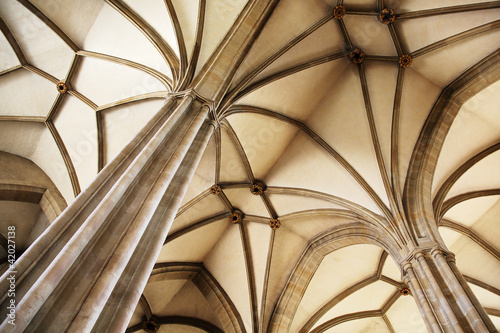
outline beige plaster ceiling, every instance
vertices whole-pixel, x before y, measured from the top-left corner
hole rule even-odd
[[[141,321],[152,316],[164,318],[159,332],[203,332],[209,324],[224,330],[220,315],[209,301],[211,294],[222,290],[247,332],[265,332],[289,279],[295,276],[301,254],[325,231],[364,220],[380,224],[391,218],[392,190],[402,195],[415,145],[425,121],[442,90],[464,71],[495,51],[498,59],[500,5],[479,1],[385,1],[399,15],[389,28],[376,20],[377,10],[385,2],[344,0],[347,12],[342,25],[332,17],[333,0],[281,0],[233,80],[218,110],[222,121],[207,148],[157,262],[171,268],[174,273],[153,275],[130,323],[129,331],[139,331]],[[156,113],[169,93],[179,88],[179,68],[193,62],[195,76],[216,49],[247,2],[243,0],[152,0],[64,1],[60,0],[0,1],[0,150],[29,159],[43,170],[69,204]],[[500,212],[500,142],[500,85],[497,81],[464,103],[448,132],[434,174],[432,193],[444,243],[456,254],[458,266],[499,329],[500,320],[500,242],[498,219]],[[399,296],[403,285],[397,263],[379,246],[355,243],[335,245],[323,256],[304,293],[299,297],[289,332],[420,332],[426,329],[412,297]],[[22,210],[20,219],[49,223],[36,204],[0,201],[0,216]],[[351,42],[367,54],[362,67],[355,66],[343,55]],[[268,185],[263,196],[253,196],[248,189],[256,179]],[[27,223],[23,228],[23,241],[28,245],[39,230]],[[398,55],[411,53],[414,59],[410,68],[403,70],[398,63]],[[245,214],[242,224],[230,224],[229,215],[236,208]],[[59,81],[67,82],[71,90],[62,96],[55,89]],[[269,229],[269,219],[278,217],[283,225],[277,230]],[[221,184],[223,193],[215,196],[208,191],[213,184]],[[192,326],[175,321],[181,316],[192,319]],[[213,282],[214,289],[208,292],[201,280]],[[193,55],[197,45],[201,46],[198,61]],[[2,235],[7,224],[5,219],[0,223]],[[480,158],[473,158],[485,150],[489,152]],[[449,177],[463,169],[458,178]]]

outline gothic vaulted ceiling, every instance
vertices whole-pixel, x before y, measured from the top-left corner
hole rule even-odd
[[[422,332],[426,329],[412,297],[399,293],[404,286],[398,264],[382,247],[355,240],[323,242],[322,235],[328,229],[355,226],[360,220],[375,224],[394,219],[392,206],[401,202],[416,143],[427,116],[445,88],[468,69],[485,59],[498,62],[500,39],[500,3],[496,1],[281,0],[276,7],[217,107],[221,123],[210,141],[167,238],[149,282],[129,326],[129,332],[140,331],[143,320],[155,317],[161,325],[159,332],[229,332],[235,326],[246,332],[265,332],[283,307],[284,294],[291,293],[291,321],[286,324],[290,332]],[[1,0],[0,11],[0,150],[34,162],[50,179],[68,204],[153,116],[169,94],[181,90],[187,77],[196,77],[245,6],[246,0],[30,0]],[[440,232],[447,247],[456,254],[458,266],[496,326],[500,329],[500,108],[500,81],[458,103],[460,108],[446,136],[434,173],[431,193]],[[15,223],[26,235],[25,248],[32,239],[29,231],[39,224],[48,225],[52,219],[41,218],[39,206],[0,195],[0,227]],[[292,291],[306,260],[318,260],[304,291]],[[386,7],[394,10],[395,22],[384,25],[377,13]],[[360,49],[365,57],[360,67],[348,60],[349,50]],[[230,219],[234,211],[242,212],[242,222],[233,224]],[[5,187],[18,176],[1,175]],[[399,63],[402,55],[410,55],[411,64]],[[280,228],[270,229],[270,220],[280,220]],[[347,10],[334,12],[335,6],[343,4]]]

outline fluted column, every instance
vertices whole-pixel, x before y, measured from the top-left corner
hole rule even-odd
[[[417,250],[406,262],[403,267],[404,279],[410,288],[424,320],[430,332],[497,332],[493,324],[458,270],[455,265],[453,255],[439,248]]]
[[[442,332],[441,328],[432,309],[432,307],[427,298],[424,290],[417,277],[411,264],[407,263],[404,267],[405,276],[403,280],[408,285],[417,304],[420,312],[428,329],[429,332],[436,332],[434,333]]]
[[[46,332],[117,332],[124,331],[137,303],[183,197],[213,130],[211,123],[208,118],[210,108],[196,99],[194,94],[188,93],[183,96],[170,98],[159,113],[146,127],[99,175],[94,181],[68,208],[30,248],[14,267],[16,274],[16,326],[10,325],[6,319],[0,327],[1,332],[31,332],[39,330]],[[9,284],[5,277],[0,281],[0,290],[4,293],[8,290]],[[5,311],[8,300],[4,295],[1,311]]]
[[[12,326],[5,320],[0,327],[0,332],[123,332],[131,317],[191,179],[213,131],[212,122],[208,120],[209,110],[201,101],[211,101],[212,105],[219,105],[232,82],[233,77],[258,36],[279,0],[252,0],[247,3],[220,44],[191,82],[186,81],[182,89],[190,92],[175,92],[158,113],[118,156],[105,167],[94,180],[30,247],[16,263],[16,325]],[[6,273],[0,280],[0,316],[6,319],[10,283]]]

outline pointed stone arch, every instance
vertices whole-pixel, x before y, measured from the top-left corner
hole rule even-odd
[[[415,232],[417,245],[426,246],[436,242],[444,246],[438,234],[437,227],[434,217],[431,189],[433,178],[440,153],[447,134],[463,104],[470,98],[500,79],[500,50],[497,50],[470,68],[451,83],[442,91],[427,118],[413,151],[405,185],[403,198],[407,213],[408,220],[411,221]]]
[[[223,288],[204,266],[202,263],[160,263],[155,265],[150,277],[148,283],[165,280],[181,279],[190,280],[199,290],[210,304],[217,315],[224,328],[224,332],[237,332],[246,333],[243,321],[240,314],[228,295]]]
[[[308,285],[325,256],[344,247],[361,244],[369,244],[378,246],[382,248],[386,251],[398,262],[402,259],[401,250],[393,240],[392,236],[370,227],[361,222],[351,222],[345,225],[335,227],[324,232],[311,240],[305,248],[291,273],[288,278],[277,302],[275,306],[269,323],[268,332],[288,332],[296,311],[306,290]]]

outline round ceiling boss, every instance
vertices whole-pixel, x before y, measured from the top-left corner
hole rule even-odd
[[[411,55],[405,54],[406,55],[402,55],[399,59],[399,63],[401,67],[406,68],[410,67],[410,66],[412,63],[412,59]]]
[[[337,5],[333,10],[333,14],[335,19],[342,19],[346,13],[346,9],[345,6],[341,5]]]
[[[393,9],[388,8],[384,8],[379,14],[378,16],[378,20],[382,23],[387,25],[395,21],[396,15]]]
[[[242,212],[238,210],[234,210],[230,217],[230,219],[231,223],[236,224],[240,222],[241,222],[242,218]]]
[[[250,191],[253,195],[261,195],[264,191],[264,187],[260,184],[256,183],[251,186]]]
[[[210,189],[210,192],[213,194],[217,195],[221,193],[222,191],[221,187],[218,185],[212,185]]]
[[[279,227],[280,229],[281,224],[279,220],[277,219],[271,219],[269,223],[270,227],[274,230],[278,229]]]
[[[409,288],[403,288],[400,290],[400,294],[404,296],[412,295],[411,294],[411,292]]]
[[[61,82],[57,83],[57,91],[62,94],[66,93],[68,89],[68,87],[64,82]]]
[[[359,48],[354,48],[349,54],[349,59],[352,63],[357,64],[362,63],[364,59],[365,56],[363,51]]]
[[[159,328],[159,324],[156,322],[152,320],[148,320],[150,321],[143,321],[142,324],[142,328],[145,332],[150,333],[155,333],[157,332]]]

